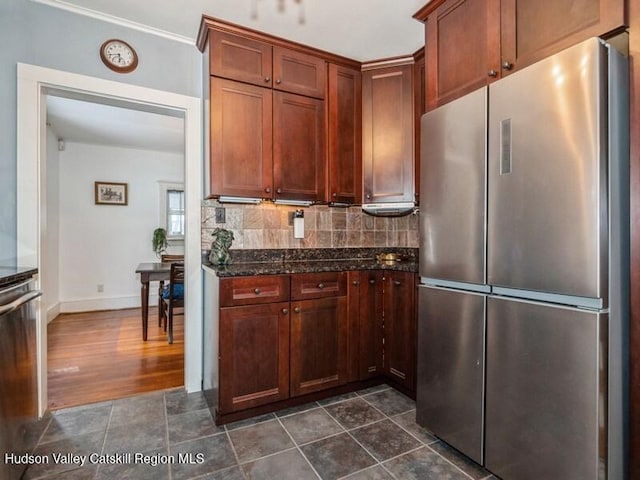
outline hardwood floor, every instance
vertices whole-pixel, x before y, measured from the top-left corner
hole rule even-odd
[[[120,398],[156,390],[182,386],[184,381],[184,324],[182,315],[174,317],[174,343],[169,346],[165,331],[157,325],[157,309],[153,308],[149,311],[148,341],[142,341],[140,309],[66,314],[59,315],[48,325],[48,405],[51,410],[72,406]]]

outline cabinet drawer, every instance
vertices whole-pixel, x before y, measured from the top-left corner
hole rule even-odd
[[[289,297],[289,275],[265,275],[263,276],[258,276],[227,278],[220,279],[220,306],[223,307],[288,301]]]
[[[345,296],[347,287],[345,272],[322,272],[324,273],[302,274],[291,275],[291,300],[300,300],[340,296]]]

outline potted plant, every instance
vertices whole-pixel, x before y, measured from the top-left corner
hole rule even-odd
[[[156,228],[153,233],[152,243],[153,249],[159,259],[166,250],[168,245],[167,237],[167,233],[166,229],[162,228]]]

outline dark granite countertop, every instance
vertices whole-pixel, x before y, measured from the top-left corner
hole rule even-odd
[[[383,269],[410,272],[418,272],[417,249],[407,248],[344,248],[340,249],[256,250],[232,251],[232,263],[226,266],[211,265],[207,260],[203,262],[204,266],[210,268],[220,277],[247,276],[258,275],[323,272],[361,270],[379,270]],[[378,253],[401,253],[405,259],[397,262],[380,262],[375,259]]]
[[[28,267],[6,266],[0,266],[0,288],[9,285],[23,281],[28,279],[37,273],[37,268]]]

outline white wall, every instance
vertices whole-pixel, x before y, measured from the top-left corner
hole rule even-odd
[[[184,182],[184,155],[178,154],[66,142],[66,149],[60,153],[60,236],[59,251],[60,275],[60,311],[67,312],[136,307],[140,306],[140,282],[135,270],[139,263],[157,261],[151,243],[153,230],[159,226],[159,180]],[[94,205],[94,181],[128,182],[128,206]],[[102,294],[97,291],[98,283],[104,286]],[[149,302],[155,302],[152,294]]]
[[[43,258],[45,259],[42,270],[43,301],[48,323],[56,317],[59,312],[59,195],[59,161],[58,138],[51,128],[47,126],[46,163],[46,218],[43,223],[47,230],[43,232],[45,239],[43,246],[44,252]]]

